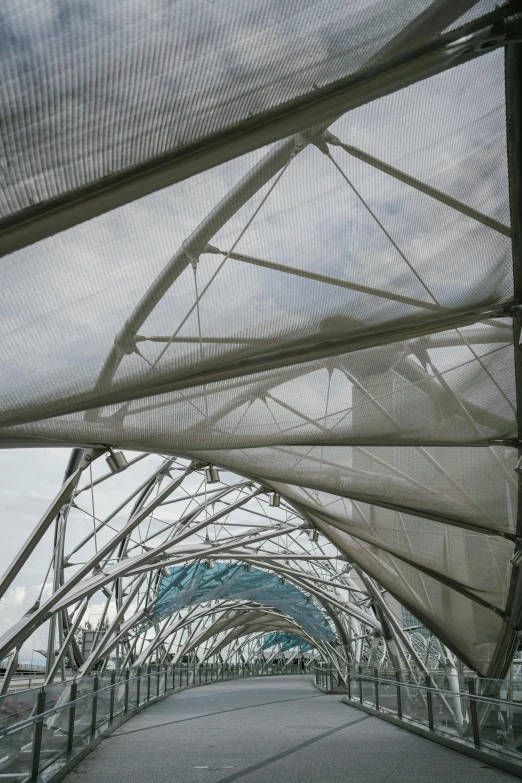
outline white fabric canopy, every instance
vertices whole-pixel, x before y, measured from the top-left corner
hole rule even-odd
[[[514,644],[512,557],[518,533],[517,401],[512,312],[514,290],[506,126],[505,51],[449,45],[509,13],[488,2],[362,2],[213,3],[133,4],[123,1],[114,5],[95,2],[60,12],[10,3],[2,55],[4,79],[0,100],[5,183],[0,199],[0,246],[4,237],[0,317],[1,445],[107,445],[201,459],[263,482],[289,497],[347,556],[375,578],[466,661],[484,675],[501,672],[502,649]],[[371,78],[382,81],[382,97],[354,100],[324,107],[321,126],[314,102]],[[385,87],[391,71],[418,53],[418,75],[401,89]],[[278,121],[293,107],[301,111],[297,133],[285,139]],[[443,47],[448,60],[424,74],[421,65]],[[183,170],[179,160],[199,150],[202,157]],[[150,179],[159,165],[171,166],[164,178]],[[213,144],[218,151],[212,161],[204,150]]]

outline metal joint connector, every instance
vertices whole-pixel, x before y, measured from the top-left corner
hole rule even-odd
[[[498,25],[493,25],[458,39],[447,44],[445,48],[447,52],[451,54],[461,53],[468,51],[483,52],[487,50],[492,50],[504,44],[507,36],[506,23],[504,22]]]
[[[194,270],[196,270],[199,261],[199,257],[200,253],[194,254],[187,244],[183,241],[182,248],[184,253],[190,262]]]

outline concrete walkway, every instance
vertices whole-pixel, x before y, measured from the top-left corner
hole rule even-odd
[[[245,783],[428,783],[514,783],[515,778],[341,703],[339,697],[323,695],[314,688],[308,676],[256,678],[203,686],[174,695],[143,711],[104,741],[68,775],[67,783],[220,783],[239,780]]]

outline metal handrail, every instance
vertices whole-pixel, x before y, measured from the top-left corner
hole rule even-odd
[[[82,683],[82,678],[65,682],[62,694],[57,698],[70,697],[65,701],[45,710],[45,699],[49,693],[44,686],[30,690],[37,697],[30,716],[0,729],[0,740],[4,740],[33,726],[31,771],[26,770],[21,773],[12,773],[23,783],[27,781],[36,781],[40,772],[62,759],[61,769],[80,752],[76,746],[81,742],[81,752],[85,751],[100,734],[108,729],[114,722],[155,702],[159,698],[183,689],[211,683],[255,676],[271,676],[281,674],[302,674],[306,672],[290,664],[275,664],[262,661],[249,666],[243,665],[171,664],[159,667],[149,666],[146,671],[128,669],[110,672],[111,682],[100,687],[98,674],[94,673],[91,688],[77,696],[77,687]],[[42,744],[44,728],[55,730],[49,722],[52,717],[69,712],[69,724],[67,734],[67,749],[59,751],[41,765],[41,751],[54,750]],[[93,703],[85,730],[81,731],[75,743],[76,709],[89,700]],[[100,722],[97,711],[99,698],[109,696],[109,712]],[[124,701],[115,710],[115,692],[124,687]],[[133,695],[133,704],[129,704],[129,689],[133,683],[137,687]],[[0,702],[5,703],[9,696],[14,697],[29,691],[22,691],[15,694],[7,694]],[[151,693],[152,678],[156,679],[155,693]],[[148,684],[142,691],[140,686],[143,680]],[[185,671],[187,675],[186,683],[182,683]],[[89,743],[85,744],[86,737],[90,737]],[[52,774],[47,783],[53,780]]]
[[[349,666],[344,670],[325,662],[321,662],[314,665],[315,683],[328,693],[345,693],[344,702],[409,729],[422,732],[425,737],[444,737],[444,743],[467,753],[474,753],[491,764],[522,777],[522,734],[513,716],[522,716],[522,701],[498,698],[487,693],[476,693],[476,677],[466,678],[469,691],[453,690],[434,685],[431,674],[423,673],[426,679],[424,684],[401,678],[402,672],[395,671],[395,680],[387,676],[379,676],[378,669],[374,666],[374,674],[363,672],[361,665],[355,671]],[[419,701],[409,701],[408,694],[411,690],[420,693],[422,697]],[[439,697],[439,708],[446,707],[445,713],[435,713],[435,697]],[[459,708],[460,720],[448,708],[448,702]],[[363,693],[363,683],[371,683],[375,686]],[[390,687],[396,690],[396,702],[389,692]],[[423,714],[418,713],[419,702],[423,704]],[[356,692],[352,691],[354,683],[359,683]],[[484,683],[487,689],[490,683],[486,679]],[[407,672],[408,679],[413,673]],[[391,696],[391,701],[385,702]]]
[[[490,696],[474,693],[459,691],[455,691],[439,687],[436,688],[431,686],[405,681],[401,681],[372,676],[368,674],[354,672],[350,672],[351,679],[361,679],[367,681],[372,681],[395,686],[399,684],[404,687],[426,691],[430,691],[437,694],[443,694],[452,697],[459,696],[468,699],[479,701],[489,702],[505,706],[509,706],[522,707],[522,701],[515,701],[504,699],[499,699]]]

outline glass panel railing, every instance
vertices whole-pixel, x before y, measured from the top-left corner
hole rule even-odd
[[[379,699],[380,709],[386,712],[395,713],[397,712],[397,687],[393,680],[381,682],[379,688]]]
[[[33,689],[5,695],[0,698],[0,730],[20,722],[31,715],[36,705],[37,695],[40,689]]]
[[[328,693],[343,691],[347,703],[391,716],[407,727],[418,726],[426,732],[441,735],[460,746],[465,745],[490,755],[494,764],[494,759],[507,761],[518,775],[522,769],[522,701],[514,697],[522,697],[522,682],[479,678],[474,675],[459,676],[441,671],[428,673],[409,670],[379,669],[366,665],[337,668],[321,662],[314,669],[314,683]]]
[[[11,731],[0,738],[0,776],[6,780],[21,780],[31,777],[32,767],[34,736],[34,731],[35,723],[31,724],[20,729]]]

